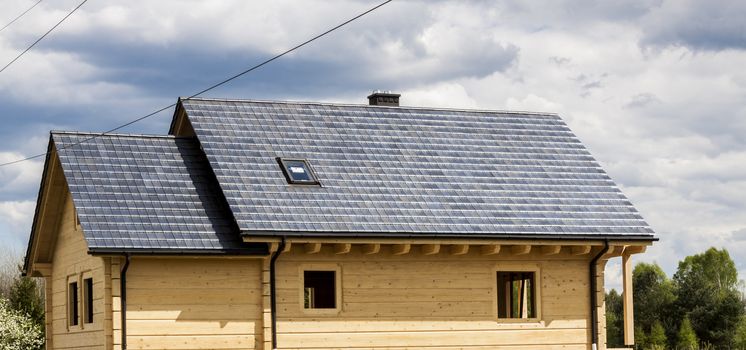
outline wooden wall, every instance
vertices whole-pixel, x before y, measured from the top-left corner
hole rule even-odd
[[[110,342],[106,329],[112,319],[107,316],[107,297],[106,268],[107,260],[97,257],[93,257],[87,254],[87,246],[81,230],[76,224],[74,207],[71,197],[67,194],[64,203],[53,255],[51,287],[46,290],[51,294],[51,313],[46,316],[51,319],[51,329],[47,330],[51,344],[47,348],[62,349],[107,349]],[[67,298],[68,278],[75,275],[82,290],[82,284],[79,276],[84,273],[93,277],[94,307],[94,320],[93,324],[79,323],[83,326],[68,327],[67,316]],[[83,309],[79,308],[82,316]]]
[[[349,254],[335,255],[327,245],[318,254],[306,254],[302,246],[295,246],[290,252],[284,253],[278,261],[278,344],[280,349],[340,349],[344,348],[387,349],[589,349],[589,262],[592,254],[573,255],[563,249],[559,254],[545,256],[538,252],[515,256],[508,252],[488,256],[480,255],[478,251],[456,256],[444,252],[434,255],[422,255],[414,246],[409,254],[393,255],[389,247],[382,247],[380,254],[364,255],[356,245]],[[498,266],[509,270],[513,267],[540,266],[541,320],[537,322],[497,321],[495,313],[495,273]],[[314,314],[302,310],[300,294],[300,271],[304,264],[329,264],[339,266],[342,276],[342,310],[337,314]]]
[[[153,258],[133,257],[127,273],[127,335],[128,349],[256,349],[261,342],[262,324],[262,306],[261,259],[201,258]]]

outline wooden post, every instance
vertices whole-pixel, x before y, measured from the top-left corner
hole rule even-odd
[[[121,315],[121,290],[120,281],[121,259],[117,257],[118,258],[111,258],[110,268],[111,282],[111,287],[112,331],[112,350],[121,350],[122,346],[121,342],[122,338]]]
[[[265,257],[262,262],[262,338],[262,345],[259,349],[268,350],[272,350],[272,319],[270,277],[270,257]]]
[[[632,264],[631,255],[626,253],[622,255],[623,269],[623,313],[624,345],[634,345],[634,323],[633,300]]]

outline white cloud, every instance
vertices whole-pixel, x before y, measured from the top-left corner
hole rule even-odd
[[[9,166],[0,167],[0,198],[7,196],[15,197],[20,193],[33,193],[34,189],[38,189],[42,172],[44,158],[23,162]],[[23,158],[22,154],[7,152],[0,152],[0,164]]]
[[[402,105],[414,106],[447,107],[472,108],[478,104],[471,98],[466,90],[461,84],[455,83],[443,83],[419,88],[415,88],[411,90],[406,90],[402,92],[403,96],[401,101]]]
[[[278,86],[279,98],[310,99],[298,93],[326,88],[312,99],[346,102],[364,102],[363,90],[399,88],[404,105],[544,111],[559,113],[659,233],[661,240],[636,260],[657,261],[671,274],[678,260],[713,245],[728,247],[742,272],[746,270],[745,246],[737,233],[746,226],[746,140],[746,105],[746,70],[740,69],[746,58],[742,20],[746,6],[734,1],[703,2],[663,0],[640,0],[614,3],[580,0],[534,3],[507,0],[495,2],[396,1],[282,60],[293,70],[287,77],[265,76],[261,86]],[[0,79],[0,95],[24,105],[79,106],[81,111],[95,110],[108,118],[128,119],[134,112],[162,105],[161,96],[172,96],[171,103],[182,90],[221,78],[214,66],[228,61],[227,71],[283,50],[374,4],[368,1],[254,2],[236,1],[135,1],[123,5],[91,1]],[[73,6],[75,1],[47,2],[0,36],[0,56],[10,57]],[[2,195],[21,187],[25,193],[23,200],[33,201],[41,170],[38,161],[27,168],[0,173]],[[45,128],[63,125],[86,130],[91,128],[72,116],[39,124],[25,142],[3,145],[1,158],[14,159],[34,143],[46,145]],[[246,89],[244,98],[264,91]],[[10,128],[17,120],[3,119]],[[306,81],[298,90],[297,81]]]
[[[0,242],[9,249],[16,247],[23,247],[27,242],[30,230],[36,203],[30,199],[24,201],[4,201],[0,202],[0,228]]]

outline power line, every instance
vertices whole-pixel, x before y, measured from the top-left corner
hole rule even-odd
[[[389,3],[394,0],[387,0],[345,21],[340,24],[297,45],[285,51],[247,69],[241,72],[212,85],[183,99],[188,100],[199,96],[253,71],[310,43],[368,14]],[[114,128],[72,144],[66,146],[60,147],[60,151],[70,148],[91,140],[113,132],[153,116],[159,113],[176,106],[176,102],[161,108],[155,111],[121,125]],[[11,165],[42,157],[47,155],[46,152],[13,161],[0,164],[0,167]]]
[[[84,0],[52,27],[44,34],[40,37],[28,47],[13,59],[0,70],[0,74],[5,70],[22,56],[26,53],[55,29],[63,22],[75,12],[84,4],[89,0]]]
[[[11,25],[30,11],[40,3],[44,0],[39,0],[30,7],[7,24],[1,28],[0,27],[0,32],[1,32],[5,29]]]

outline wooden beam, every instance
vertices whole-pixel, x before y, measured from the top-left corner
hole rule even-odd
[[[321,243],[306,243],[305,246],[305,252],[308,254],[315,254],[320,252],[321,248]]]
[[[515,246],[511,246],[510,250],[513,255],[523,255],[528,254],[531,250],[532,245],[513,245]]]
[[[41,263],[37,262],[31,264],[31,268],[29,272],[32,277],[51,277],[52,271],[52,264],[50,263]]]
[[[276,252],[278,247],[280,246],[280,243],[275,242],[271,242],[270,244],[269,242],[269,252],[272,253]]]
[[[572,255],[582,255],[589,254],[591,250],[592,247],[589,245],[581,245],[579,246],[572,246],[571,251]]]
[[[453,255],[463,255],[469,252],[469,245],[467,244],[458,244],[456,245],[451,245],[450,248],[450,254]]]
[[[292,244],[291,242],[287,242],[286,241],[285,246],[282,252],[285,253],[290,252],[292,248]]]
[[[623,254],[625,255],[629,255],[643,253],[646,251],[647,246],[627,246],[624,250]]]
[[[351,250],[351,244],[349,243],[337,243],[335,244],[334,245],[334,253],[337,254],[346,254],[350,252]]]
[[[562,247],[559,245],[550,245],[548,246],[542,246],[541,251],[542,255],[555,255],[559,253],[560,253]]]
[[[625,246],[610,246],[608,252],[601,256],[600,260],[605,260],[614,257],[621,256],[623,251],[625,250]]]
[[[396,244],[392,246],[392,251],[393,255],[401,255],[406,254],[410,252],[411,246],[410,244]]]
[[[501,246],[497,244],[492,244],[494,245],[485,245],[480,247],[480,253],[483,255],[494,255],[499,253],[501,249]]]
[[[434,255],[439,253],[440,251],[440,244],[426,244],[421,247],[422,251],[422,254],[427,255]]]
[[[627,254],[622,255],[623,275],[623,291],[622,295],[623,301],[623,313],[624,345],[634,345],[634,322],[632,273],[633,269],[632,264],[631,255]]]
[[[362,250],[364,254],[369,255],[376,254],[380,252],[380,249],[381,245],[379,244],[364,244]]]

